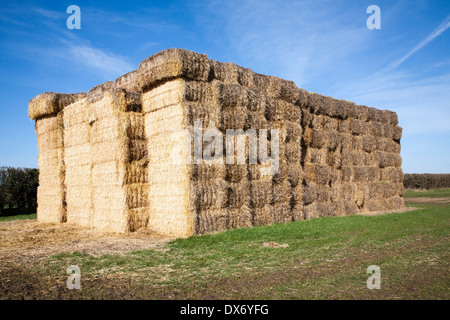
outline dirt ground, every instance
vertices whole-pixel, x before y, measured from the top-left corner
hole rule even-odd
[[[409,198],[405,199],[405,203],[408,204],[449,204],[450,202],[450,197],[440,197],[436,198],[426,197],[419,197],[417,198]]]
[[[108,233],[100,233],[92,229],[83,228],[68,223],[62,224],[57,224],[39,223],[35,220],[19,220],[15,221],[0,222],[0,242],[2,245],[0,248],[0,266],[12,263],[24,263],[43,258],[62,252],[76,252],[85,253],[95,256],[100,256],[106,254],[119,254],[137,250],[149,249],[162,250],[165,245],[175,239],[169,237],[158,235],[145,230],[140,230],[137,232],[128,234]],[[408,199],[407,203],[446,203],[450,202],[450,198],[418,198],[414,199]],[[419,209],[417,208],[405,208],[391,213],[403,212]],[[367,212],[360,215],[370,215],[383,214],[386,212]]]
[[[70,224],[49,224],[39,223],[35,220],[15,220],[17,221],[0,222],[0,266],[12,263],[25,263],[42,258],[45,258],[54,254],[64,252],[75,252],[86,253],[95,256],[100,256],[106,254],[119,254],[135,250],[151,249],[162,250],[163,246],[173,239],[173,238],[163,236],[151,233],[145,230],[129,234],[100,233],[94,230],[75,226]]]

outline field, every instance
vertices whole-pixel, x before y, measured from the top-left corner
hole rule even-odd
[[[0,299],[450,299],[449,267],[450,189],[424,191],[406,191],[405,198],[416,210],[399,213],[366,216],[360,215],[316,219],[256,228],[231,230],[225,232],[175,240],[142,233],[127,235],[99,235],[89,230],[84,230],[65,225],[39,225],[33,220],[23,220],[0,222]],[[81,271],[81,290],[69,290],[66,286],[67,275],[66,270],[69,265],[78,265]],[[381,289],[369,290],[365,284],[369,275],[365,272],[370,265],[378,265],[381,271]]]

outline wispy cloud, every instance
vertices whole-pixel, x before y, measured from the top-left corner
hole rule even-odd
[[[70,44],[62,50],[68,52],[68,58],[83,65],[101,72],[107,75],[121,75],[133,70],[133,65],[125,58],[119,55],[111,53],[111,52],[87,45],[76,45]]]
[[[428,44],[441,34],[447,30],[450,26],[450,16],[447,16],[447,17],[440,25],[415,47],[399,60],[391,64],[388,68],[389,69],[394,69],[398,67],[400,65],[406,60],[422,48]]]

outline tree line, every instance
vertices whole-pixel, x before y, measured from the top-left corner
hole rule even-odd
[[[9,215],[36,212],[37,204],[37,188],[39,184],[38,179],[38,169],[6,167],[0,167],[0,215]]]

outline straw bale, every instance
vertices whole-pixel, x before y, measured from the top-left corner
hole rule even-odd
[[[225,208],[227,201],[227,185],[224,181],[219,179],[220,180],[207,180],[196,183],[196,191],[197,205],[199,209],[216,209]]]
[[[325,163],[332,168],[340,168],[341,166],[341,155],[339,151],[333,152],[334,151],[329,151],[327,152],[326,153],[326,159]]]
[[[364,135],[368,133],[368,123],[367,123],[364,121],[356,119],[351,119],[350,126],[350,130],[352,134],[357,135]]]
[[[382,124],[377,122],[371,121],[372,122],[368,122],[369,127],[368,134],[371,135],[375,137],[381,137],[382,135]]]
[[[211,68],[211,62],[206,55],[179,49],[170,49],[162,51],[148,58],[140,63],[138,70],[139,75],[138,80],[140,88],[144,92],[151,88],[155,83],[180,77],[194,80],[207,81],[209,77]]]
[[[323,185],[319,185],[317,191],[317,196],[316,201],[319,202],[326,202],[330,200],[331,199],[332,191],[330,187],[328,186]]]
[[[302,114],[301,125],[304,130],[309,127],[312,122],[314,115],[307,109],[300,109],[302,110]]]
[[[57,130],[48,131],[45,133],[38,135],[37,136],[37,142],[39,149],[40,150],[45,152],[45,151],[63,147],[64,143],[63,130],[61,129],[55,129]]]
[[[351,182],[353,178],[353,167],[348,165],[343,165],[341,169],[342,177],[342,181],[345,182]]]
[[[335,213],[335,212],[333,203],[330,201],[326,201],[328,202],[319,202],[316,204],[316,208],[318,217],[329,217],[337,215]]]
[[[303,204],[299,203],[297,203],[291,209],[291,214],[293,221],[300,221],[304,220],[304,213]]]
[[[294,164],[289,164],[287,167],[287,179],[290,183],[292,187],[296,187],[298,185],[302,183],[303,177],[303,172],[302,167],[300,163],[296,163]]]
[[[108,81],[108,82],[103,83],[94,87],[90,89],[87,95],[87,102],[90,103],[94,103],[98,101],[103,99],[107,93],[111,91],[113,86],[113,82],[112,81]]]
[[[304,186],[303,189],[304,194],[303,195],[303,204],[306,205],[312,203],[317,200],[318,194],[318,189],[317,185],[313,182],[311,182]]]
[[[274,224],[274,219],[273,208],[271,205],[267,204],[266,205],[260,208],[254,208],[252,209],[253,213],[254,223],[255,226],[261,226],[270,225]]]
[[[394,133],[394,127],[392,125],[388,124],[382,124],[382,137],[390,139],[393,139]]]
[[[117,161],[112,161],[110,162],[98,163],[93,165],[89,165],[89,170],[87,168],[82,171],[86,172],[90,172],[92,176],[92,186],[122,185],[124,181],[120,177],[118,170],[118,165]],[[127,168],[129,168],[130,164],[127,164]],[[76,170],[76,167],[71,170]],[[90,170],[92,166],[92,171]]]
[[[35,127],[37,136],[44,134],[51,131],[58,130],[62,127],[61,117],[55,116],[48,116],[46,117],[42,117],[35,122]]]
[[[215,78],[226,84],[239,84],[239,78],[243,77],[244,69],[238,66],[233,63],[222,63],[215,61],[211,61],[211,66]],[[247,75],[248,80],[249,75]]]
[[[328,165],[316,164],[318,165],[314,165],[314,170],[315,182],[320,185],[326,185],[330,183],[331,181],[331,170],[329,166]]]
[[[200,234],[215,232],[225,231],[228,227],[228,211],[225,209],[201,209],[198,213],[198,220],[197,233]]]
[[[339,120],[338,125],[338,131],[341,133],[349,133],[350,131],[350,121],[352,120],[348,119],[350,120]]]
[[[302,115],[302,113],[300,107],[291,103],[284,103],[284,119],[287,120],[295,122],[300,123]]]
[[[304,218],[307,219],[311,219],[316,218],[318,217],[317,204],[318,203],[310,203],[312,204],[305,205],[303,206],[304,214]]]
[[[328,138],[324,132],[318,130],[312,129],[311,134],[311,147],[316,148],[326,148],[326,147],[328,143]]]
[[[295,104],[298,103],[298,97],[299,99],[298,93],[298,89],[294,82],[292,81],[282,80],[281,78],[281,82],[279,90],[279,98],[291,104]]]
[[[303,169],[303,173],[304,181],[309,184],[309,183],[316,182],[315,173],[315,164],[309,163],[305,163]]]
[[[325,120],[327,117],[323,115],[317,114],[315,115],[314,115],[312,119],[311,124],[310,124],[313,129],[319,130],[324,129],[325,125]]]
[[[403,131],[402,127],[398,126],[396,126],[394,127],[393,138],[394,140],[399,142],[401,139],[402,135],[402,131]]]
[[[70,94],[64,94],[49,92],[45,92],[35,97],[29,101],[29,107],[28,114],[30,119],[34,120],[48,115],[52,115],[57,113],[61,111],[67,106],[77,101],[86,97],[86,93]]]
[[[278,183],[273,183],[272,187],[273,189],[273,203],[277,203],[281,202],[288,203],[290,202],[291,194],[291,187],[290,183],[286,180],[284,180]]]
[[[245,126],[244,125],[245,129],[269,129],[269,126],[266,118],[264,114],[260,112],[248,112],[247,114],[247,118]]]
[[[239,208],[229,208],[227,209],[228,215],[227,227],[228,229],[245,227],[252,227],[253,225],[253,219],[252,214],[250,210],[247,206],[243,206]]]
[[[144,208],[138,208],[134,209],[131,209],[128,211],[129,213],[127,220],[128,220],[128,225],[127,227],[129,232],[133,232],[139,229],[147,226],[149,218],[149,214],[148,209]]]
[[[289,165],[294,164],[298,164],[301,162],[302,154],[302,149],[300,144],[296,142],[289,142],[285,144],[285,151],[286,159],[289,164]]]
[[[285,102],[281,100],[267,99],[266,102],[265,115],[266,119],[270,122],[280,121],[284,120],[286,113],[286,108],[288,104]]]
[[[245,109],[241,108],[224,108],[222,112],[222,121],[221,125],[219,129],[223,131],[225,131],[228,129],[244,129],[247,118],[247,112]]]
[[[142,94],[142,108],[144,113],[155,111],[166,107],[174,105],[179,104],[184,100],[184,87],[185,87],[183,79],[177,79],[159,85],[151,90]]]
[[[272,182],[269,180],[255,180],[250,182],[249,186],[250,188],[250,204],[252,208],[261,208],[272,203],[273,198],[272,187]]]
[[[315,164],[322,164],[326,163],[327,155],[327,150],[325,149],[307,148],[306,152],[306,156],[305,158],[306,162],[312,163]]]
[[[230,182],[228,185],[228,204],[229,208],[240,208],[244,206],[248,206],[250,202],[250,191],[248,185],[248,181],[245,179],[238,183],[234,183]]]
[[[276,202],[273,204],[274,222],[277,223],[284,223],[293,221],[291,210],[289,202]]]

